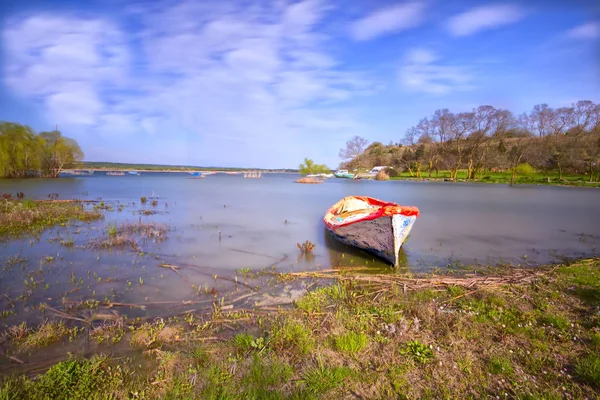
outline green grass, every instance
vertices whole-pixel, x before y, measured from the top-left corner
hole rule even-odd
[[[586,356],[576,361],[575,370],[578,376],[587,383],[600,389],[600,356],[597,352]]]
[[[564,174],[560,180],[558,173],[551,172],[547,173],[537,172],[536,173],[527,175],[517,175],[515,179],[515,184],[532,184],[555,185],[588,186],[600,187],[600,182],[589,182],[589,176],[576,174]],[[511,180],[511,171],[503,172],[496,172],[486,171],[476,175],[475,182],[509,184]],[[445,170],[436,175],[434,170],[430,178],[428,172],[422,172],[421,177],[417,177],[415,173],[411,176],[410,172],[401,172],[397,177],[391,177],[392,180],[423,179],[437,179],[444,180],[450,179],[451,171]],[[459,170],[457,176],[457,180],[462,181],[467,181],[467,170]]]
[[[514,371],[511,361],[507,358],[503,357],[493,357],[488,360],[488,369],[490,373],[495,374],[499,374],[512,375]]]
[[[25,200],[21,201],[15,200],[2,200],[0,203],[0,239],[11,237],[17,237],[22,235],[37,234],[48,228],[58,225],[65,225],[71,221],[79,221],[88,222],[100,219],[104,216],[98,211],[85,209],[81,203],[73,202],[62,203],[40,202],[34,202],[30,200]]]
[[[342,385],[351,373],[350,369],[346,367],[330,366],[325,365],[320,359],[317,365],[306,370],[303,375],[303,380],[309,392],[316,394],[324,394]]]
[[[339,335],[334,336],[333,339],[335,349],[341,352],[348,354],[355,354],[360,352],[368,346],[369,340],[368,336],[363,333],[350,332],[346,332],[346,333]]]

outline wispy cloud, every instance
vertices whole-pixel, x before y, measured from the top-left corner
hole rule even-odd
[[[417,92],[421,92],[431,94],[446,94],[453,91],[462,91],[471,89],[472,74],[469,69],[463,66],[453,65],[446,65],[440,62],[438,56],[432,51],[425,49],[413,49],[407,55],[404,64],[401,68],[399,74],[400,82],[406,89]]]
[[[336,106],[340,103],[357,96],[369,95],[378,86],[362,73],[346,69],[326,51],[326,37],[317,29],[329,7],[317,0],[306,0],[286,5],[277,1],[270,6],[205,5],[190,1],[173,5],[169,2],[155,4],[149,9],[130,9],[128,15],[140,27],[134,31],[126,30],[116,21],[86,18],[79,15],[34,15],[10,21],[3,33],[7,53],[4,77],[7,86],[24,97],[42,103],[52,122],[104,135],[151,134],[154,141],[193,140],[199,143],[196,162],[210,162],[226,142],[244,141],[246,146],[231,155],[252,164],[254,160],[266,162],[271,159],[264,143],[279,148],[279,159],[292,158],[305,147],[308,155],[315,151],[307,138],[313,135],[333,141],[360,126],[351,115]]]
[[[423,22],[425,7],[423,3],[419,2],[411,2],[379,9],[373,12],[365,17],[353,22],[350,28],[351,35],[355,40],[362,41],[370,40],[380,36],[394,33],[418,26]]]
[[[566,36],[572,39],[596,39],[600,38],[600,22],[588,22],[571,29],[567,31]]]
[[[511,4],[487,4],[489,5],[479,6],[460,14],[451,17],[448,22],[447,27],[451,35],[456,36],[465,36],[474,34],[481,31],[495,28],[514,23],[524,18],[525,14],[524,10],[519,6]]]

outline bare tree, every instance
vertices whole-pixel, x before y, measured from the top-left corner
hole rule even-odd
[[[553,162],[555,163],[559,173],[559,179],[562,179],[563,172],[564,168],[568,161],[569,155],[573,153],[571,152],[574,142],[574,137],[565,135],[568,130],[572,125],[574,120],[574,115],[573,108],[565,107],[564,107],[551,111],[551,116],[548,122],[551,134],[547,138],[547,143]]]
[[[368,144],[367,140],[357,135],[351,139],[346,142],[346,147],[341,149],[339,153],[339,157],[343,159],[345,162],[349,162],[355,160],[357,164],[358,168],[360,168],[361,164],[360,158]]]
[[[534,131],[541,137],[546,136],[549,132],[550,127],[550,123],[553,117],[553,109],[546,104],[541,104],[539,105],[535,105],[533,110],[529,117],[531,118],[531,124]]]

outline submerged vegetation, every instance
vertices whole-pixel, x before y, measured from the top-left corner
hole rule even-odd
[[[102,218],[103,214],[96,210],[86,209],[84,203],[76,201],[34,201],[26,199],[24,200],[5,200],[0,200],[0,238],[4,238],[8,236],[16,236],[24,234],[36,234],[47,228],[57,225],[63,225],[72,220],[87,222]]]
[[[311,398],[593,398],[600,388],[600,260],[596,259],[534,270],[498,270],[485,275],[408,277],[397,275],[359,275],[351,271],[275,275],[285,284],[298,279],[321,279],[319,287],[299,298],[293,308],[229,310],[216,298],[211,313],[186,312],[181,316],[149,321],[119,317],[117,321],[75,330],[77,320],[47,321],[36,329],[19,326],[7,328],[1,340],[7,359],[13,364],[0,387],[0,398],[21,399],[48,396],[59,399],[100,398],[306,399]],[[96,355],[86,358],[81,354],[63,355],[46,372],[26,362],[31,346],[57,346],[82,334],[94,339]],[[114,343],[130,343],[123,356],[110,349]],[[17,372],[32,369],[42,373],[34,378]]]

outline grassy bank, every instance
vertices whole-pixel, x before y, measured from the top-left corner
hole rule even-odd
[[[56,225],[63,225],[70,221],[75,220],[87,222],[102,218],[102,214],[99,210],[85,209],[83,202],[73,201],[46,201],[18,200],[7,200],[5,199],[0,201],[0,239],[17,236],[25,234],[36,234],[46,229]]]
[[[50,398],[71,399],[106,398],[164,399],[397,398],[593,398],[600,386],[600,260],[596,259],[532,271],[502,270],[487,276],[434,276],[417,278],[394,275],[359,275],[331,273],[274,275],[280,284],[291,284],[301,279],[318,282],[317,288],[299,299],[289,308],[230,309],[216,299],[211,313],[202,315],[191,311],[167,320],[142,321],[109,315],[103,323],[89,323],[83,327],[67,315],[38,327],[18,326],[7,329],[2,336],[3,364],[11,363],[0,390],[0,399]],[[58,359],[29,364],[27,356],[45,351],[55,355],[64,349]],[[68,343],[89,343],[90,348],[68,358]]]
[[[529,175],[516,175],[515,184],[562,185],[592,187],[600,187],[600,182],[589,182],[589,176],[585,175],[569,174],[563,174],[562,178],[559,178],[558,173],[537,173]],[[485,172],[478,175],[475,180],[470,180],[467,182],[510,184],[511,180],[511,172]],[[439,174],[434,173],[429,177],[429,172],[423,173],[418,178],[413,172],[412,176],[409,172],[402,172],[398,176],[389,178],[395,180],[446,180],[450,179],[451,171],[439,171]],[[457,176],[457,181],[467,181],[467,170],[459,170]]]

